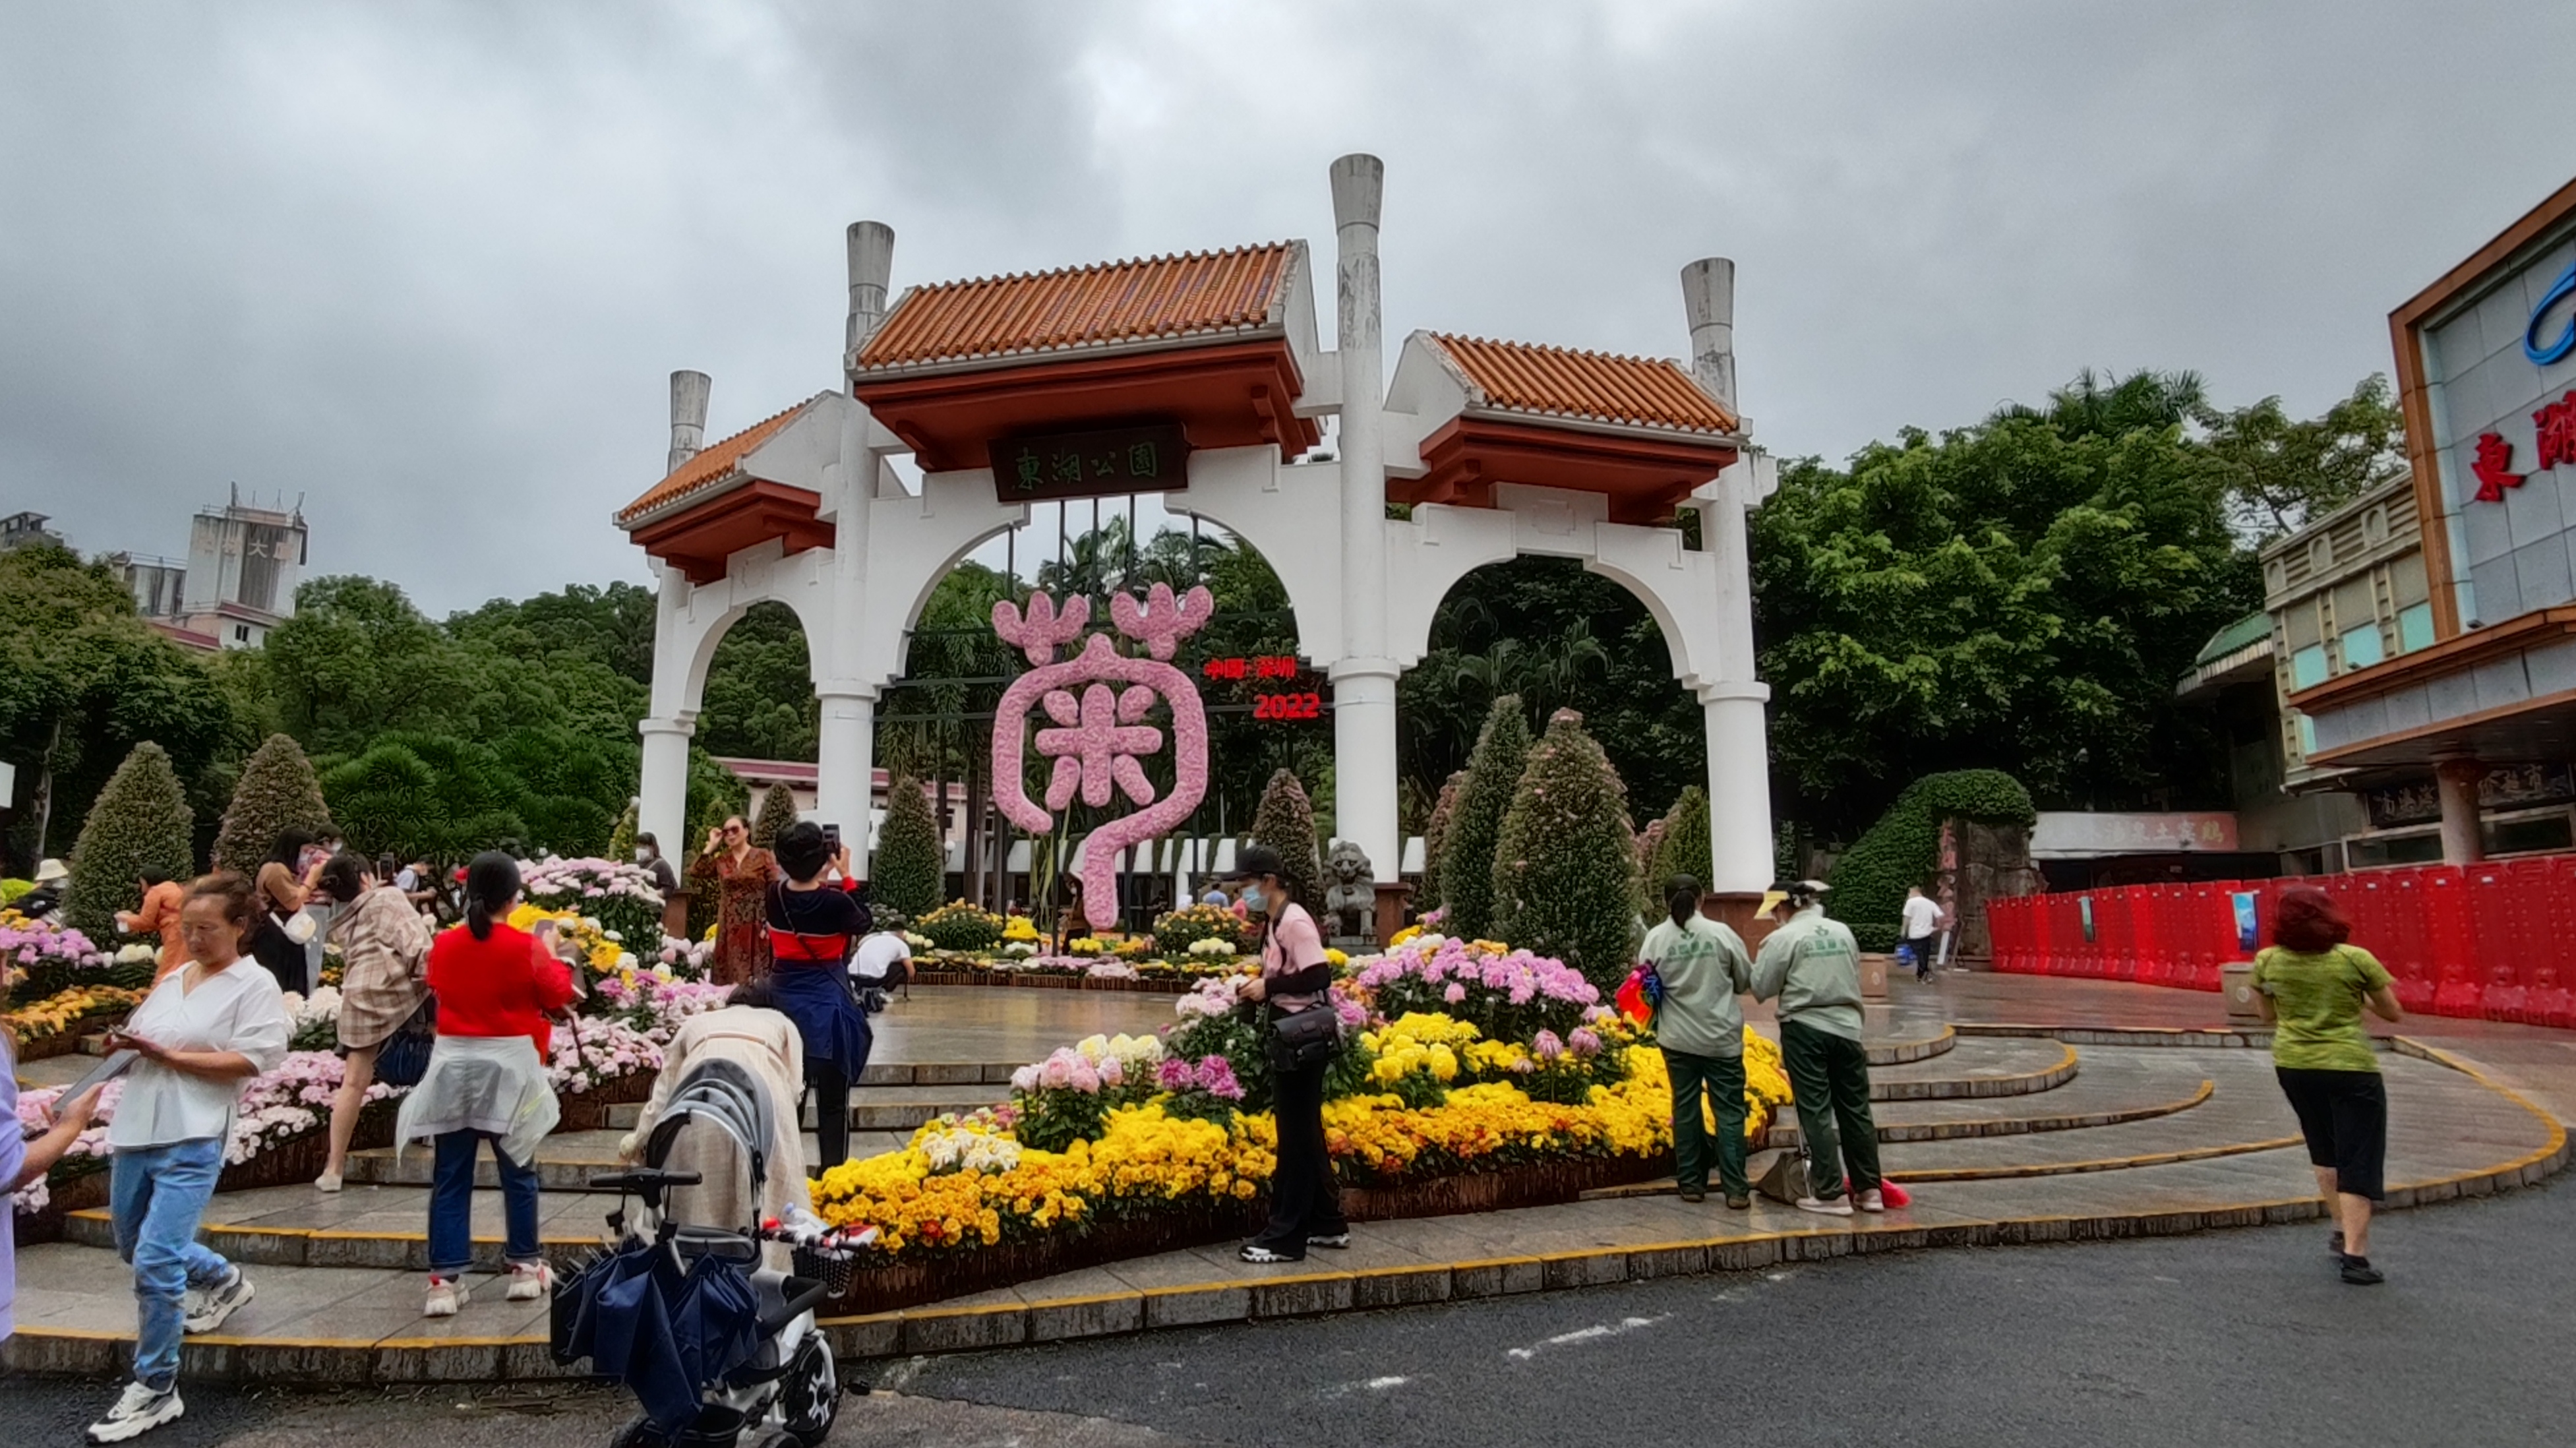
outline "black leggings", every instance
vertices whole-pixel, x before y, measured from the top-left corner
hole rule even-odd
[[[1276,1072],[1274,1082],[1277,1153],[1271,1185],[1271,1216],[1254,1244],[1290,1257],[1304,1257],[1310,1236],[1337,1236],[1349,1230],[1340,1206],[1321,1117],[1327,1061],[1300,1069]]]
[[[807,1060],[804,1083],[816,1098],[816,1131],[821,1153],[821,1171],[842,1164],[849,1157],[850,1113],[850,1081],[837,1061]]]

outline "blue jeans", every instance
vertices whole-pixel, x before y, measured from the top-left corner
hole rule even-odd
[[[459,1129],[435,1137],[434,1174],[429,1209],[428,1243],[431,1275],[451,1279],[460,1278],[472,1260],[471,1214],[476,1166],[481,1142],[491,1139],[504,1199],[507,1259],[514,1264],[542,1261],[538,1225],[539,1179],[534,1163],[512,1164],[490,1133]]]
[[[120,1257],[133,1266],[138,1312],[138,1338],[134,1358],[134,1378],[159,1391],[175,1381],[184,1331],[183,1300],[188,1288],[217,1286],[229,1273],[230,1263],[195,1239],[202,1215],[223,1167],[224,1141],[210,1137],[146,1148],[118,1149],[111,1157],[111,1209],[114,1235]]]

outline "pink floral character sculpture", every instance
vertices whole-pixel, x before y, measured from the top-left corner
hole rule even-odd
[[[1176,598],[1168,586],[1157,582],[1142,601],[1124,593],[1112,597],[1109,611],[1116,631],[1143,644],[1150,658],[1118,655],[1107,633],[1092,633],[1074,659],[1055,663],[1054,652],[1082,635],[1090,616],[1090,599],[1074,595],[1059,608],[1045,593],[1031,596],[1025,613],[1007,600],[993,605],[996,635],[1022,649],[1034,668],[1013,682],[999,703],[991,747],[997,804],[1007,819],[1033,834],[1046,834],[1077,795],[1092,808],[1106,807],[1118,791],[1141,808],[1093,829],[1086,841],[1082,874],[1086,914],[1095,928],[1109,928],[1118,917],[1114,872],[1119,853],[1180,826],[1201,801],[1207,781],[1207,731],[1202,703],[1190,678],[1170,663],[1180,640],[1204,626],[1213,615],[1213,599],[1203,586]],[[1144,722],[1159,696],[1171,709],[1175,757],[1175,789],[1159,801],[1139,761],[1162,748],[1162,730]],[[1022,789],[1025,717],[1034,705],[1058,726],[1036,731],[1036,752],[1055,760],[1042,808]]]

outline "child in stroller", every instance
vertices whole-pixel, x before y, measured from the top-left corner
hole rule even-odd
[[[645,1410],[613,1440],[617,1448],[816,1448],[829,1435],[841,1395],[831,1349],[814,1313],[847,1280],[848,1256],[874,1240],[874,1230],[844,1238],[800,1206],[782,1217],[721,1224],[679,1221],[667,1208],[671,1190],[700,1185],[702,1172],[671,1170],[666,1164],[683,1131],[713,1132],[732,1143],[749,1181],[742,1202],[758,1203],[768,1174],[782,1168],[801,1177],[800,1164],[769,1161],[777,1119],[768,1094],[754,1074],[735,1061],[711,1057],[686,1070],[643,1143],[642,1166],[590,1179],[592,1190],[619,1192],[619,1207],[607,1217],[612,1246],[556,1288],[550,1344],[559,1363],[591,1359],[594,1375],[628,1382]],[[792,1247],[795,1273],[781,1272],[761,1260],[767,1242]]]

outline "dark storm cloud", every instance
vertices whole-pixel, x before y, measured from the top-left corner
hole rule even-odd
[[[643,570],[605,516],[659,474],[667,371],[709,370],[722,432],[834,383],[842,317],[840,226],[865,215],[897,228],[896,284],[1294,235],[1331,247],[1324,164],[1353,148],[1388,160],[1385,260],[1389,336],[1422,326],[1636,352],[1683,351],[1675,270],[1712,252],[1737,258],[1744,405],[1775,451],[1837,455],[1906,424],[1957,424],[2093,366],[2197,367],[2231,401],[2277,392],[2310,411],[2388,362],[2385,313],[2576,171],[2576,134],[2565,125],[2576,6],[2341,4],[1462,5],[0,6],[0,508],[48,511],[86,549],[182,550],[186,515],[226,486],[306,498],[317,569],[394,577],[434,610]]]

